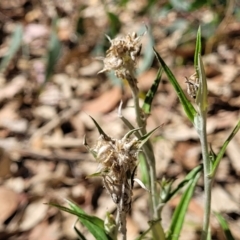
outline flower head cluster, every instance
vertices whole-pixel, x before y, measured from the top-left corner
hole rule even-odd
[[[121,204],[122,211],[127,212],[130,210],[131,206],[133,179],[135,172],[137,164],[137,158],[139,150],[139,140],[135,137],[130,139],[127,135],[120,139],[113,139],[109,137],[104,135],[100,135],[99,139],[94,147],[90,149],[94,154],[97,160],[100,164],[100,175],[102,176],[104,185],[107,190],[110,194],[113,200],[117,205]]]
[[[136,56],[138,56],[141,50],[140,36],[137,36],[137,34],[133,32],[132,34],[129,34],[122,38],[111,39],[107,36],[111,44],[110,48],[107,50],[107,54],[103,61],[104,63],[104,68],[99,73],[112,70],[114,71],[116,76],[121,79],[135,79],[134,76],[134,72],[136,64]]]

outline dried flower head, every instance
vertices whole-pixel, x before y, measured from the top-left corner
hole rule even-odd
[[[186,82],[184,83],[187,83],[187,91],[188,95],[194,99],[196,98],[199,86],[199,80],[197,76],[197,73],[194,73],[194,74],[189,77],[190,78],[184,77],[186,78]]]
[[[137,157],[139,150],[139,140],[135,137],[131,139],[126,136],[119,140],[118,139],[106,138],[101,134],[97,142],[97,143],[91,150],[96,153],[96,158],[100,165],[100,172],[103,179],[104,185],[107,190],[110,194],[113,200],[118,205],[123,195],[123,203],[125,207],[124,211],[128,212],[131,207],[132,185],[132,179],[135,172],[136,167],[137,163]],[[125,192],[121,191],[124,185]]]
[[[104,68],[99,73],[113,70],[118,78],[130,80],[135,79],[134,74],[134,72],[136,64],[136,58],[139,54],[141,50],[140,36],[139,36],[134,32],[131,34],[127,34],[125,37],[121,38],[111,39],[107,36],[111,44],[110,48],[107,50],[107,54],[103,61],[104,63]]]
[[[84,137],[84,144],[87,148],[93,155],[99,163],[99,171],[91,176],[101,176],[105,187],[111,196],[112,199],[117,206],[118,222],[118,228],[122,233],[125,237],[126,231],[126,215],[131,209],[132,198],[133,182],[137,180],[134,178],[137,167],[138,155],[143,145],[147,142],[151,135],[157,128],[154,129],[150,132],[138,138],[136,137],[131,137],[133,133],[135,133],[140,129],[133,129],[126,133],[122,139],[115,139],[110,137],[105,133],[97,122],[91,117],[93,121],[99,132],[100,136],[96,143],[94,147],[89,147]],[[143,186],[146,189],[139,179],[138,181],[142,187]]]

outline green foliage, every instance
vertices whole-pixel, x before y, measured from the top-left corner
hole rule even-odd
[[[17,25],[11,37],[11,40],[8,52],[7,53],[3,58],[0,64],[0,73],[4,72],[10,63],[12,59],[13,58],[20,47],[21,45],[23,33],[23,29],[21,25]]]
[[[220,225],[224,232],[225,236],[227,240],[235,240],[231,232],[227,222],[224,217],[220,214],[215,212],[216,213],[214,213],[217,218],[218,221]]]
[[[55,28],[53,25],[51,33],[50,38],[47,55],[47,64],[45,76],[45,82],[49,81],[49,79],[53,73],[53,71],[55,67],[60,56],[61,50],[61,43],[58,38],[57,34],[55,30]],[[55,23],[52,24],[55,25]]]
[[[143,110],[145,114],[150,114],[151,112],[151,105],[154,97],[157,91],[158,87],[160,83],[163,70],[162,68],[159,68],[156,78],[154,81],[154,82],[148,92],[145,98],[144,103],[142,107],[142,111]]]
[[[119,33],[121,26],[121,22],[116,14],[115,14],[111,12],[107,11],[107,15],[109,20],[109,31],[108,35],[112,38],[118,33]]]
[[[202,48],[201,41],[201,29],[200,26],[197,33],[196,44],[195,48],[194,61],[194,65],[195,69],[197,72],[198,73],[199,59],[199,55],[201,55]],[[197,74],[198,75],[199,77],[199,74]]]
[[[179,239],[180,234],[183,224],[186,213],[189,203],[192,198],[197,182],[201,174],[198,170],[197,173],[198,174],[193,175],[191,179],[190,179],[186,189],[182,196],[180,201],[174,212],[171,222],[170,227],[167,234],[167,239],[170,240],[175,240]]]
[[[230,142],[240,129],[240,120],[239,120],[235,127],[230,134],[224,143],[216,157],[214,163],[213,162],[213,167],[212,171],[211,176],[214,177],[218,168],[220,162],[225,152],[227,147]]]
[[[197,113],[191,102],[188,100],[182,89],[177,81],[175,77],[164,61],[156,51],[154,48],[154,51],[156,55],[156,56],[166,74],[170,82],[174,88],[177,94],[182,106],[184,109],[186,114],[191,122],[195,121],[194,120],[194,117],[196,114]]]
[[[185,180],[181,181],[175,189],[171,190],[165,200],[165,202],[168,202],[172,197],[176,195],[176,193],[177,193],[191,181],[197,177],[195,176],[198,176],[201,172],[203,168],[203,165],[200,165],[194,168],[194,169],[190,171],[184,179]]]
[[[49,203],[49,205],[57,208],[61,210],[69,213],[78,217],[79,221],[83,224],[96,239],[101,240],[112,240],[112,238],[106,234],[104,227],[104,223],[103,220],[97,217],[88,215],[79,207],[75,204],[69,201],[68,200],[69,208],[53,203]],[[79,237],[81,237],[84,235],[78,231],[80,230],[77,230]]]

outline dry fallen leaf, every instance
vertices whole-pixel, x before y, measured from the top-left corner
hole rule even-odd
[[[16,211],[20,200],[19,195],[15,192],[9,189],[4,187],[5,186],[0,186],[0,224],[1,224],[6,220]]]
[[[0,178],[3,178],[9,176],[11,173],[11,168],[10,170],[11,163],[12,163],[10,158],[9,156],[3,148],[0,148]]]
[[[52,223],[50,224],[46,221],[44,221],[40,223],[35,227],[33,228],[29,235],[29,240],[56,240],[60,239],[62,234],[61,233],[60,228],[60,224],[57,222]]]
[[[120,100],[122,95],[121,93],[121,89],[118,87],[114,87],[110,90],[109,90],[101,95],[101,96],[91,101],[87,102],[83,105],[83,111],[85,111],[88,113],[106,113],[112,110],[117,104]]]
[[[20,227],[21,231],[26,231],[34,227],[35,226],[42,220],[46,217],[48,206],[43,203],[47,202],[42,199],[40,199],[38,200],[33,202],[28,205],[24,213],[22,221],[20,224],[19,229]]]
[[[9,83],[5,85],[7,86],[1,88],[0,91],[0,101],[3,101],[4,99],[8,99],[12,98],[24,88],[27,80],[24,75],[19,75],[12,79],[13,80]]]

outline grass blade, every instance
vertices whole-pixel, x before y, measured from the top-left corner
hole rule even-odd
[[[80,240],[87,240],[82,233],[78,230],[76,226],[74,224],[74,229],[79,239]]]
[[[172,191],[170,193],[166,199],[165,203],[166,202],[169,201],[171,198],[185,186],[196,177],[196,175],[200,173],[202,171],[203,167],[202,163],[201,165],[200,165],[196,167],[192,170],[187,175],[182,182],[180,182],[176,188]]]
[[[54,203],[49,203],[49,205],[57,208],[61,210],[69,213],[78,217],[80,221],[91,233],[96,239],[103,240],[112,240],[105,232],[104,228],[104,224],[103,220],[94,216],[87,215],[85,212],[76,205],[73,203],[68,201],[70,208],[65,207]]]
[[[199,87],[196,99],[196,103],[199,107],[200,113],[202,115],[206,115],[208,106],[208,101],[207,97],[208,93],[207,83],[206,76],[202,60],[200,53],[198,56],[198,71],[199,83]]]
[[[53,72],[55,66],[60,56],[61,48],[61,44],[59,40],[56,32],[54,31],[56,30],[52,30],[51,34],[50,39],[47,56],[47,65],[46,69],[45,82],[47,82],[51,76]]]
[[[154,97],[157,91],[159,84],[161,80],[162,72],[163,74],[163,69],[161,68],[159,68],[156,78],[154,81],[154,82],[148,92],[145,98],[144,103],[142,107],[142,111],[143,110],[145,114],[150,114],[151,112],[151,105]]]
[[[97,128],[97,129],[99,133],[99,134],[103,136],[105,140],[112,140],[110,138],[103,130],[94,118],[90,116],[90,117],[94,123]]]
[[[235,240],[230,230],[227,222],[224,217],[220,214],[215,212],[216,213],[214,213],[217,218],[218,221],[220,225],[224,232],[225,236],[227,240]]]
[[[149,139],[153,133],[154,132],[159,128],[161,127],[159,126],[153,129],[153,130],[148,133],[147,133],[139,139],[140,144],[139,145],[138,147],[141,148]]]
[[[142,181],[144,185],[149,186],[150,182],[149,184],[149,171],[146,161],[144,154],[141,151],[138,156],[139,162],[140,171],[141,175],[141,181]]]
[[[225,152],[228,145],[235,135],[236,135],[240,128],[240,119],[237,124],[233,130],[230,134],[226,141],[224,143],[221,149],[217,155],[215,162],[214,160],[213,168],[211,176],[214,177],[215,175],[220,162]]]
[[[171,224],[167,235],[167,239],[170,240],[178,240],[180,235],[180,234],[183,224],[186,212],[190,201],[194,192],[195,187],[200,176],[200,172],[199,171],[189,183],[186,190],[182,196],[180,202],[176,208],[173,215]]]
[[[197,34],[196,45],[194,59],[194,66],[197,71],[197,69],[199,64],[198,61],[199,61],[198,56],[201,55],[202,48],[201,43],[201,28],[199,27]]]
[[[110,37],[114,37],[117,33],[119,33],[121,26],[121,22],[118,17],[118,16],[111,12],[107,12],[108,19],[110,24],[110,30],[109,28],[110,34],[109,32]]]
[[[22,41],[23,29],[21,25],[17,25],[15,30],[12,35],[11,40],[10,46],[7,54],[3,58],[0,65],[0,73],[4,72],[5,70],[8,66],[11,60],[14,56],[18,50],[20,46]]]
[[[191,122],[194,122],[194,117],[197,113],[195,109],[189,100],[188,100],[180,86],[175,77],[164,61],[160,56],[154,49],[154,51],[158,60],[162,66],[169,80],[173,86],[184,109],[186,114]]]

